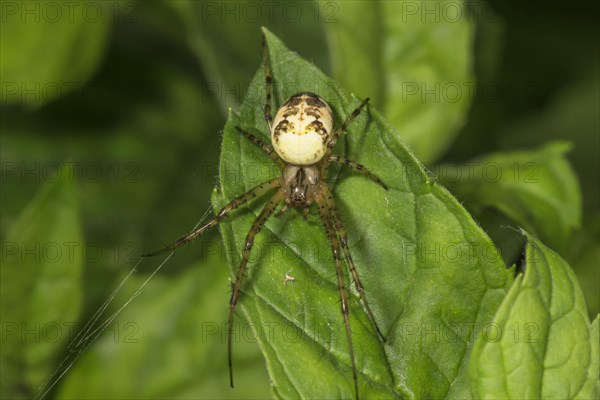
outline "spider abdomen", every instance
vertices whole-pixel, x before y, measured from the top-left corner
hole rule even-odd
[[[333,124],[332,110],[325,100],[313,93],[303,92],[292,96],[280,107],[273,121],[271,136],[274,149],[281,158],[288,163],[299,165],[313,165],[322,159],[326,152],[328,143],[332,134]]]

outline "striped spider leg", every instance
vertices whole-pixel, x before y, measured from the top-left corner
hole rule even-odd
[[[335,265],[342,312],[352,366],[355,396],[359,397],[357,374],[349,315],[349,295],[344,276],[342,257],[346,262],[356,289],[379,339],[385,340],[368,303],[365,291],[349,251],[347,234],[342,222],[330,189],[325,181],[330,163],[336,162],[362,173],[385,189],[386,185],[375,175],[363,166],[344,157],[332,155],[332,150],[338,138],[367,105],[368,97],[350,114],[339,128],[334,128],[332,110],[324,99],[311,92],[303,92],[292,95],[277,111],[275,117],[271,116],[272,96],[272,77],[269,64],[268,50],[263,40],[263,59],[266,88],[266,100],[264,110],[264,118],[270,132],[272,147],[240,127],[236,127],[238,132],[264,151],[281,169],[281,175],[261,184],[238,196],[221,209],[213,219],[162,249],[144,256],[153,256],[173,251],[199,236],[225,219],[230,213],[251,200],[275,191],[255,220],[246,236],[240,264],[232,288],[227,329],[228,364],[231,388],[233,386],[232,343],[233,321],[242,286],[243,279],[255,238],[266,222],[275,212],[280,204],[285,205],[277,214],[281,214],[290,207],[302,209],[305,219],[311,204],[316,203],[328,240],[331,245]]]

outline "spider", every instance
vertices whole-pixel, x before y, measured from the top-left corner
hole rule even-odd
[[[333,255],[336,271],[340,301],[353,373],[355,398],[359,398],[357,373],[349,317],[349,297],[342,266],[342,255],[345,260],[360,298],[380,340],[385,340],[368,303],[364,290],[349,250],[347,234],[341,219],[329,185],[325,182],[331,163],[339,163],[362,173],[386,190],[387,186],[374,174],[362,165],[340,156],[332,155],[332,150],[339,137],[368,104],[369,98],[365,99],[345,120],[340,127],[334,127],[332,109],[324,99],[312,92],[301,92],[293,95],[281,105],[273,119],[272,112],[272,87],[273,77],[270,69],[268,49],[263,34],[263,63],[266,91],[264,119],[270,132],[272,147],[241,127],[235,127],[238,132],[264,151],[280,168],[282,175],[262,183],[235,198],[226,205],[208,222],[160,250],[142,256],[149,257],[172,251],[184,245],[218,224],[233,211],[249,201],[270,192],[275,191],[254,222],[247,234],[240,264],[232,290],[227,328],[228,363],[230,386],[233,388],[232,337],[234,314],[240,295],[244,274],[256,235],[281,204],[284,206],[275,214],[280,217],[289,207],[301,209],[305,220],[312,204],[316,203]]]

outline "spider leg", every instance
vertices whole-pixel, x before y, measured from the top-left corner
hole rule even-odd
[[[339,137],[348,127],[357,116],[361,113],[362,109],[366,106],[370,99],[366,98],[346,119],[343,123],[342,126],[334,130],[331,138],[327,144],[328,146],[325,158],[321,168],[321,176],[322,180],[326,179],[327,177],[329,166],[330,161],[329,157]]]
[[[230,301],[230,310],[227,328],[228,352],[228,363],[230,379],[230,385],[233,389],[232,345],[233,322],[236,306],[240,293],[243,277],[254,241],[254,238],[259,232],[267,220],[274,212],[279,204],[285,196],[284,190],[280,189],[268,202],[254,222],[246,237],[245,244],[239,269],[237,274]]]
[[[378,325],[367,300],[364,288],[361,282],[349,249],[348,244],[347,232],[338,213],[336,204],[330,191],[325,188],[324,194],[324,200],[330,212],[335,231],[339,236],[343,253],[354,281],[355,286],[359,294],[360,298],[363,302],[368,315],[378,335],[382,342],[387,341]]]
[[[341,134],[341,133],[345,131],[355,118],[361,113],[362,109],[366,106],[370,99],[367,97],[346,119],[343,123],[342,126],[334,131],[334,135],[330,144],[329,143],[329,147],[334,147],[335,143]]]
[[[264,33],[263,36],[262,44],[263,50],[263,62],[265,78],[266,94],[266,101],[264,109],[264,117],[270,132],[273,119],[271,112],[272,92],[272,81],[273,77],[270,69],[269,58],[269,54]]]
[[[278,218],[282,217],[285,212],[286,212],[289,207],[289,204],[285,203],[283,208],[276,213],[275,216]]]
[[[308,215],[310,206],[306,206],[306,208],[305,206],[302,213],[303,217],[303,218],[306,222]]]
[[[340,156],[330,155],[328,160],[331,162],[335,162],[346,165],[348,167],[363,173],[369,178],[381,186],[388,191],[387,185],[383,183],[383,181],[361,164],[350,160],[345,157]]]
[[[159,250],[142,255],[142,257],[150,257],[166,253],[167,252],[172,251],[182,246],[201,235],[209,229],[215,226],[231,212],[248,201],[261,195],[272,189],[282,186],[282,181],[280,176],[269,181],[260,184],[245,193],[238,196],[220,210],[215,217],[200,227],[192,231],[171,244]]]
[[[349,353],[351,360],[353,375],[355,394],[356,399],[359,398],[357,373],[354,355],[351,330],[349,318],[349,308],[348,291],[344,282],[343,271],[340,260],[340,245],[332,219],[331,213],[326,201],[321,194],[317,194],[314,199],[317,202],[321,218],[329,241],[331,245],[336,269],[341,305],[341,310],[344,320],[345,327],[349,348]]]
[[[241,128],[236,126],[236,130],[254,144],[262,149],[282,170],[286,167],[284,163],[273,149],[273,148],[260,139],[254,135],[246,131]]]

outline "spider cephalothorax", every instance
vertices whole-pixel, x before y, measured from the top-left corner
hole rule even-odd
[[[349,352],[352,365],[355,395],[358,399],[358,383],[349,317],[349,297],[342,266],[342,256],[346,263],[357,291],[380,339],[384,339],[366,299],[364,289],[349,251],[346,231],[340,217],[332,194],[326,180],[330,163],[337,162],[363,173],[387,190],[386,185],[363,166],[340,156],[330,154],[340,135],[361,112],[368,102],[368,97],[346,118],[341,126],[335,128],[332,109],[324,99],[312,92],[302,92],[293,95],[279,108],[274,119],[271,114],[272,80],[267,49],[263,43],[263,61],[266,85],[266,100],[264,108],[264,118],[269,129],[273,148],[241,127],[236,127],[239,133],[261,148],[281,169],[281,175],[257,186],[235,198],[219,211],[213,219],[161,250],[145,255],[151,256],[174,250],[197,237],[220,222],[231,212],[243,204],[268,192],[275,191],[258,216],[247,234],[239,268],[232,288],[228,324],[228,352],[230,384],[233,388],[232,355],[232,333],[235,310],[241,291],[243,277],[256,236],[270,216],[283,204],[282,213],[289,207],[303,208],[305,218],[311,205],[316,203],[331,246],[335,264],[341,307],[349,348]]]
[[[283,181],[284,187],[289,196],[286,200],[286,204],[297,207],[302,206],[306,206],[308,201],[312,196],[320,181],[319,176],[319,169],[315,166],[302,166],[290,164],[283,170]]]

